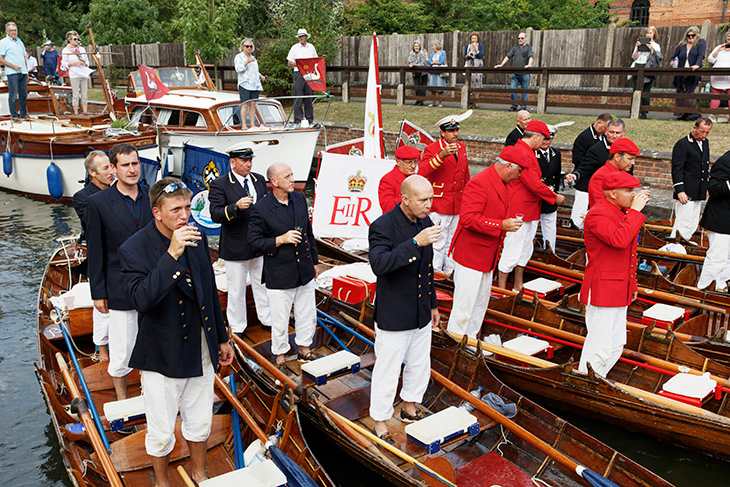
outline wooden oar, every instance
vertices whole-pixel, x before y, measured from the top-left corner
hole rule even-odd
[[[84,400],[71,376],[67,365],[61,353],[57,352],[55,356],[57,361],[66,386],[74,400],[78,401],[78,405],[79,415],[82,421],[93,448],[100,460],[108,482],[113,487],[124,487],[104,445],[100,437],[93,419]]]
[[[631,393],[645,400],[691,413],[707,417],[710,419],[728,424],[730,424],[730,419],[703,409],[678,401],[667,398],[651,393],[615,382],[611,382],[612,385]],[[481,340],[480,344],[483,349],[491,352],[535,367],[544,368],[557,367],[554,363],[535,357],[489,343]],[[458,341],[462,340],[464,336],[455,333],[446,331],[453,338]],[[479,341],[473,338],[468,338],[468,344],[472,346],[476,347]]]
[[[180,476],[183,480],[187,487],[197,487],[193,480],[191,479],[182,465],[178,465],[176,470]]]
[[[578,344],[584,344],[585,340],[584,336],[571,333],[551,326],[538,323],[504,313],[491,309],[487,309],[486,315],[526,328],[528,327],[559,338]],[[702,376],[705,372],[654,357],[638,352],[625,349],[622,352],[622,356],[635,361],[641,362],[673,372],[682,373],[688,373],[693,375]],[[709,377],[725,387],[730,387],[730,380],[713,374]]]
[[[637,253],[641,254],[654,256],[672,260],[693,262],[698,263],[704,263],[704,256],[683,254],[679,254],[661,251],[644,247],[637,247]],[[583,246],[585,245],[584,239],[580,238],[559,235],[555,238],[558,240],[576,244]]]

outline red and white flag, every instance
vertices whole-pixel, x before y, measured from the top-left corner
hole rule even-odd
[[[362,157],[364,148],[364,138],[359,138],[343,142],[327,146],[324,151],[328,153],[342,154]]]
[[[297,67],[310,88],[314,91],[326,92],[326,78],[325,57],[317,57],[315,58],[304,58],[295,60]]]
[[[416,148],[422,153],[425,147],[435,140],[424,130],[412,123],[404,119],[401,124],[401,128],[397,143],[396,149],[402,146],[411,146]]]
[[[157,73],[154,69],[140,64],[139,68],[146,99],[150,101],[163,96],[170,91],[161,81]]]
[[[366,93],[366,99],[364,125],[364,157],[384,159],[384,152],[383,127],[381,105],[381,86],[379,78],[378,51],[378,38],[374,32],[370,53],[370,60]]]

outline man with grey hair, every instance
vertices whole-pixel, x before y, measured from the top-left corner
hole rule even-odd
[[[7,78],[8,88],[8,101],[11,118],[14,120],[27,117],[27,109],[26,105],[27,91],[27,82],[28,72],[25,61],[25,57],[26,51],[23,42],[18,37],[18,26],[13,22],[5,23],[6,37],[0,40],[0,64],[4,65]],[[16,108],[16,100],[19,104]]]
[[[316,319],[315,300],[315,279],[318,273],[318,254],[304,195],[294,190],[294,179],[292,170],[286,163],[274,163],[267,170],[267,176],[272,186],[271,194],[259,200],[253,207],[249,222],[248,243],[252,252],[264,256],[262,281],[265,285],[270,308],[272,334],[271,352],[276,358],[276,364],[283,368],[289,349],[289,320],[293,304],[295,321],[296,343],[298,347],[298,362],[307,362],[318,358],[310,349],[314,336]]]
[[[495,65],[495,68],[501,68],[507,63],[509,59],[514,59],[513,63],[513,67],[518,68],[528,68],[532,67],[534,56],[531,45],[526,43],[526,32],[520,32],[518,36],[518,44],[515,44],[509,52],[499,64]],[[512,73],[510,77],[510,88],[516,89],[519,85],[521,89],[529,88],[530,74],[518,74]],[[510,97],[513,103],[510,108],[510,111],[517,111],[517,93],[512,93]],[[521,93],[521,109],[526,110],[527,93]]]
[[[515,146],[507,146],[502,151],[494,164],[482,171],[469,181],[464,190],[459,223],[451,248],[455,264],[454,277],[455,290],[452,311],[447,327],[448,331],[477,338],[490,298],[493,272],[498,262],[503,241],[507,232],[516,232],[523,224],[522,220],[515,218],[508,218],[509,196],[508,184],[517,179],[528,162]]]
[[[507,135],[505,142],[505,146],[512,146],[516,144],[519,140],[523,138],[525,128],[531,120],[531,115],[529,111],[525,110],[518,110],[516,117],[516,121],[517,125],[515,129]]]

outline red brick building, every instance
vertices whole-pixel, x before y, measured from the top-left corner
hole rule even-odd
[[[681,25],[699,25],[705,20],[709,20],[713,25],[730,21],[730,3],[723,0],[613,0],[610,12],[619,15],[619,22],[630,21],[637,21],[639,26],[653,25],[659,27]]]

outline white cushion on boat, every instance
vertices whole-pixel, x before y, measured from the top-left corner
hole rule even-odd
[[[132,417],[143,415],[145,413],[144,402],[144,396],[140,395],[135,397],[122,400],[109,402],[105,403],[103,407],[105,416],[107,421],[111,422],[119,419],[126,420]]]
[[[69,291],[62,293],[58,296],[51,297],[51,301],[53,305],[63,309],[93,308],[93,301],[91,297],[90,286],[88,281],[76,283]]]
[[[563,286],[559,282],[540,277],[531,281],[524,283],[523,287],[526,289],[536,293],[543,294],[547,294],[551,292],[559,290]]]
[[[674,322],[684,316],[685,312],[684,308],[669,305],[660,303],[658,303],[643,311],[643,317],[664,322]]]
[[[712,393],[717,385],[716,381],[710,378],[710,373],[706,372],[701,376],[685,373],[680,373],[669,379],[661,388],[665,391],[671,393],[699,399],[702,399]]]
[[[342,249],[346,251],[369,250],[369,243],[368,239],[362,239],[352,238],[345,240],[342,244]]]
[[[678,254],[683,255],[687,255],[687,251],[681,244],[675,243],[669,243],[658,249],[659,251],[664,252]]]
[[[504,342],[503,347],[528,355],[536,355],[546,350],[550,346],[549,342],[525,335],[521,335],[513,339]]]
[[[478,422],[477,418],[463,409],[452,406],[423,419],[409,424],[405,426],[405,433],[424,444],[429,445],[450,436],[457,432],[467,430],[473,424]]]
[[[342,350],[332,354],[301,365],[301,370],[315,377],[322,377],[344,369],[349,368],[353,365],[360,362],[360,357],[346,350]]]
[[[238,487],[242,486],[249,487],[276,487],[284,485],[287,481],[286,477],[278,468],[271,459],[245,468],[237,470],[200,482],[200,487]]]
[[[332,281],[334,277],[347,276],[357,278],[370,283],[376,282],[376,277],[371,268],[369,263],[363,262],[349,264],[336,266],[321,273],[320,273],[315,282],[317,288],[321,290],[327,290],[331,291],[332,287]]]
[[[224,273],[222,274],[217,274],[215,275],[215,279],[217,290],[221,291],[222,292],[227,292],[227,283],[226,274]]]

